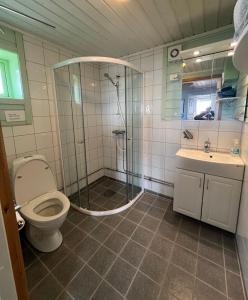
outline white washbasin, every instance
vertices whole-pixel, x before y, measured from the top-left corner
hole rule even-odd
[[[226,153],[214,152],[206,153],[200,150],[184,149],[180,149],[176,154],[176,167],[182,169],[205,173],[207,174],[219,176],[239,180],[243,180],[244,167],[244,163],[240,157],[235,157],[231,155]]]

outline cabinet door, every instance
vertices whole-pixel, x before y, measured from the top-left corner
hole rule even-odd
[[[176,175],[174,193],[173,210],[178,212],[189,216],[196,219],[200,219],[201,215],[202,197],[203,192],[204,174],[185,170],[178,169]]]
[[[241,187],[241,182],[236,180],[214,176],[206,175],[205,179],[204,192],[202,212],[202,221],[203,221],[231,232],[235,232],[236,228],[237,219],[240,199]]]

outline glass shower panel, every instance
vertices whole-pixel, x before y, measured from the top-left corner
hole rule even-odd
[[[58,117],[60,132],[62,159],[64,172],[65,194],[69,197],[70,201],[80,207],[88,207],[88,197],[82,194],[81,189],[87,185],[86,178],[86,162],[84,150],[84,138],[82,105],[81,88],[81,81],[79,64],[75,64],[65,67],[56,69],[54,73],[55,77],[55,81],[57,101]]]
[[[69,76],[71,91],[71,102],[72,116],[74,136],[75,152],[76,158],[76,162],[77,184],[77,189],[72,197],[79,198],[78,202],[80,207],[85,208],[89,208],[88,178],[87,173],[86,155],[85,144],[85,133],[83,108],[83,98],[82,91],[85,87],[82,87],[83,83],[80,63],[69,65]]]
[[[127,132],[126,139],[127,149],[126,153],[127,169],[128,198],[130,200],[134,199],[142,190],[142,151],[143,153],[142,142],[143,134],[142,111],[143,107],[142,102],[142,95],[143,75],[134,70],[126,67],[126,124]]]

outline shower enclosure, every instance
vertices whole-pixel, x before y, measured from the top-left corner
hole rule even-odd
[[[143,136],[143,74],[131,64],[122,60],[103,57],[80,57],[67,60],[54,66],[54,76],[56,96],[57,120],[61,153],[61,163],[63,178],[63,185],[64,191],[74,207],[85,213],[93,215],[106,215],[119,212],[131,206],[143,192],[142,150]]]

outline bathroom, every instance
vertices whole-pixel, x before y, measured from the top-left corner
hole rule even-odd
[[[0,1],[0,239],[0,299],[108,299],[152,299],[191,300],[221,299],[232,300],[247,299],[248,285],[247,201],[248,127],[247,105],[248,67],[245,53],[248,46],[248,5],[246,0],[229,0],[201,1],[197,0],[163,1],[156,0],[52,1]]]

